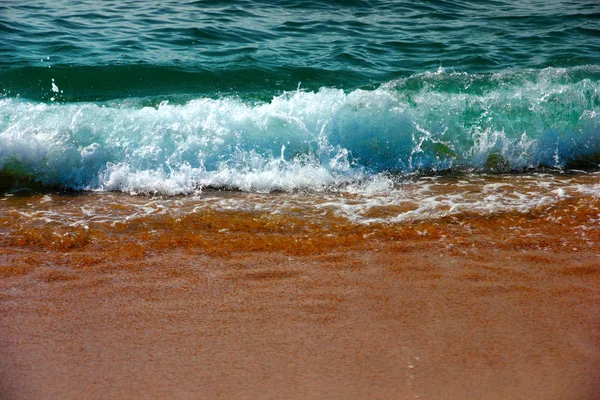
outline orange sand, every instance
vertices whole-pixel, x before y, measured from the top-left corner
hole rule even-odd
[[[0,390],[2,399],[132,399],[136,398],[361,399],[600,399],[600,258],[599,199],[568,198],[549,207],[527,213],[466,214],[403,224],[360,226],[335,217],[300,219],[273,214],[211,210],[180,216],[147,216],[119,224],[100,223],[85,228],[34,224],[6,212],[0,218],[0,364]],[[74,209],[95,199],[94,194],[69,199]]]

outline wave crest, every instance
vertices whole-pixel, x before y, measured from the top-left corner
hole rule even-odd
[[[349,92],[333,88],[282,93],[266,103],[236,97],[200,98],[181,104],[161,103],[153,108],[143,99],[120,100],[103,103],[41,103],[13,98],[0,99],[0,172],[7,187],[14,187],[16,181],[81,190],[101,189],[172,194],[189,193],[208,186],[253,191],[310,189],[319,190],[382,173],[406,173],[463,170],[503,172],[543,167],[597,168],[600,163],[600,68],[592,67],[509,72],[501,74],[473,75],[443,70],[388,82],[375,90],[354,90]]]

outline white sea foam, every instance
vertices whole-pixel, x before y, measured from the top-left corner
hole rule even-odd
[[[27,209],[0,208],[0,214],[8,212],[15,218],[26,220],[28,224],[56,225],[66,227],[84,227],[97,228],[97,224],[117,224],[142,218],[163,215],[168,215],[178,218],[183,215],[215,211],[255,213],[257,218],[267,215],[281,215],[307,221],[324,218],[335,217],[362,225],[381,224],[401,224],[447,217],[459,217],[465,214],[491,215],[505,212],[526,214],[534,210],[543,211],[560,202],[577,200],[578,207],[595,207],[595,199],[600,198],[600,188],[597,173],[574,176],[546,175],[539,174],[514,176],[467,176],[461,179],[461,184],[457,185],[456,179],[443,177],[424,177],[395,182],[384,176],[366,180],[333,190],[318,193],[286,192],[276,194],[205,191],[184,197],[133,197],[115,193],[91,194],[98,197],[92,201],[86,196],[77,197],[54,195],[31,197]],[[586,229],[600,228],[596,219]],[[156,191],[167,191],[172,189],[156,187]],[[538,182],[548,182],[546,186],[540,186]],[[73,206],[80,201],[82,206]]]
[[[297,91],[280,95],[265,103],[249,103],[234,97],[217,99],[201,98],[182,104],[161,103],[156,107],[145,106],[142,100],[115,101],[103,104],[85,103],[47,104],[9,98],[0,100],[0,169],[30,176],[45,185],[90,190],[98,189],[149,193],[190,194],[209,186],[260,192],[303,189],[321,190],[374,177],[367,185],[355,186],[355,190],[384,191],[390,187],[383,176],[387,173],[435,172],[451,169],[470,169],[500,172],[545,166],[561,167],[574,160],[583,160],[591,165],[600,163],[600,134],[599,85],[587,79],[569,85],[542,76],[519,85],[501,85],[487,91],[451,93],[436,88],[439,79],[479,79],[478,77],[442,71],[418,78],[423,80],[419,89],[405,89],[414,77],[389,83],[375,90],[355,90],[350,92],[329,88],[313,92]]]

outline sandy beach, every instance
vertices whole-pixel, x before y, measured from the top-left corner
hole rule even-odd
[[[244,212],[202,212],[179,217],[151,216],[116,225],[99,223],[84,230],[80,225],[50,235],[48,225],[23,225],[23,221],[4,212],[0,248],[0,379],[2,399],[198,398],[299,399],[371,398],[376,399],[594,399],[600,396],[600,231],[580,229],[598,218],[598,198],[569,198],[538,212],[459,216],[394,225],[360,226],[334,219],[299,221],[294,226],[275,214],[258,217]],[[74,210],[98,201],[97,195],[77,195],[64,201]],[[16,210],[33,199],[12,197],[9,206]]]

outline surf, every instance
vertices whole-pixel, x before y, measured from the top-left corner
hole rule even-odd
[[[505,173],[544,168],[563,169],[597,169],[600,163],[600,70],[597,65],[572,68],[548,68],[540,70],[521,70],[490,74],[473,74],[442,69],[388,81],[374,89],[345,90],[331,87],[283,92],[265,101],[239,95],[212,97],[203,96],[180,102],[147,97],[119,99],[102,102],[61,102],[61,82],[53,80],[47,83],[57,98],[47,102],[11,97],[0,99],[0,172],[5,190],[30,186],[62,188],[73,190],[110,190],[136,193],[189,194],[207,187],[260,192],[304,190],[323,190],[381,174],[397,175],[455,173]]]

